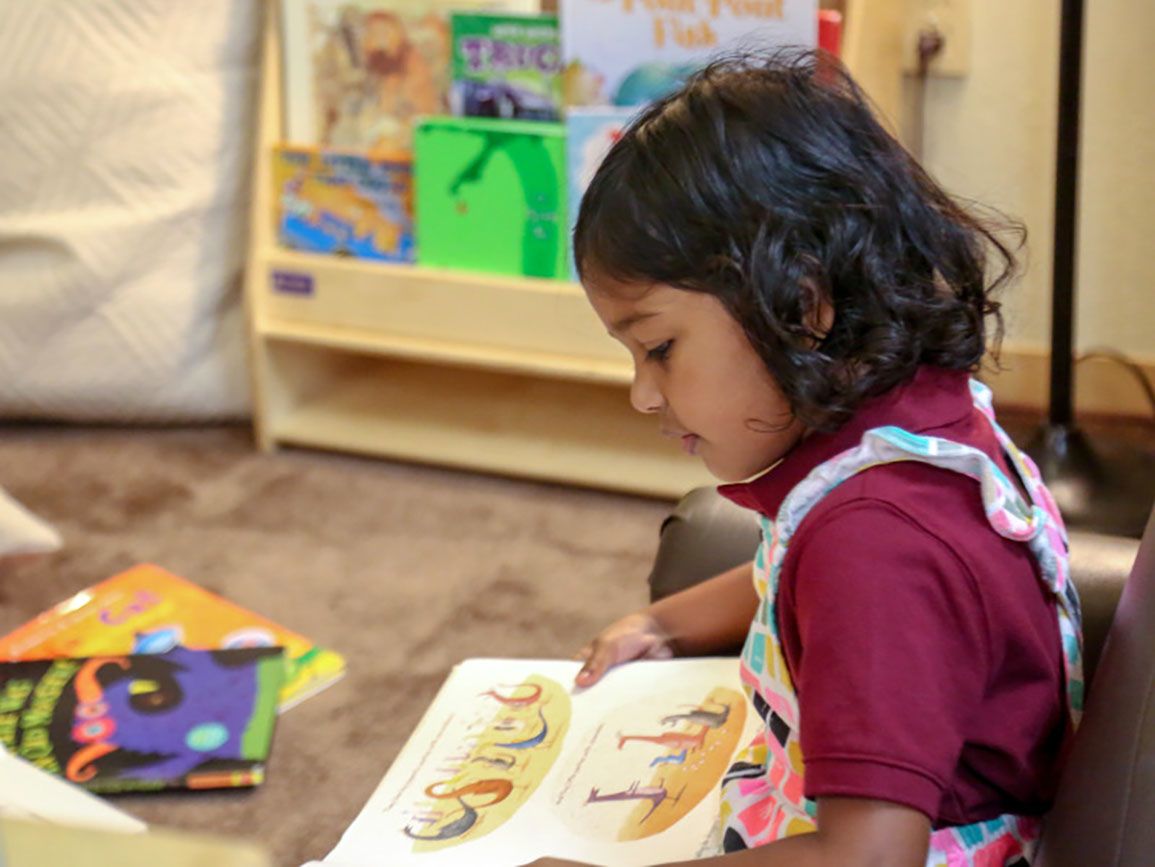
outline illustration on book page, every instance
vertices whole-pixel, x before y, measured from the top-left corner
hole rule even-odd
[[[474,718],[465,726],[462,737],[441,741],[453,749],[441,751],[433,771],[434,780],[420,788],[416,799],[400,809],[409,817],[402,832],[415,841],[413,852],[433,851],[473,840],[494,830],[513,816],[537,788],[555,761],[569,725],[570,698],[558,683],[539,675],[531,675],[515,686],[499,684],[477,695],[483,702],[477,707]]]
[[[716,842],[720,781],[732,758],[757,729],[757,719],[742,692],[734,659],[695,659],[634,663],[614,669],[595,688],[575,691],[571,685],[581,664],[565,661],[517,660],[467,660],[454,670],[385,777],[325,863],[350,867],[374,865],[510,865],[552,855],[605,865],[641,865],[694,857]]]
[[[683,819],[708,796],[715,793],[735,751],[741,745],[748,704],[742,692],[727,687],[715,687],[692,703],[676,703],[649,699],[607,714],[580,748],[580,756],[555,801],[562,817],[576,833],[617,841],[643,840],[670,828]]]

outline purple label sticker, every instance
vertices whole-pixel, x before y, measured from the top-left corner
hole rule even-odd
[[[302,296],[312,296],[314,292],[314,279],[311,274],[306,273],[279,271],[272,271],[272,285],[273,291],[278,293]]]

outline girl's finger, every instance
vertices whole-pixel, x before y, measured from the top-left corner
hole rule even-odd
[[[607,642],[595,641],[587,658],[584,665],[575,678],[575,683],[581,687],[589,687],[598,681],[613,662],[610,649]]]
[[[647,658],[659,660],[670,659],[674,656],[673,650],[667,644],[660,642],[655,642],[655,644],[651,647],[647,653]]]

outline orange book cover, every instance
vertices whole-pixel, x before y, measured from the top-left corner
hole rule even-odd
[[[283,646],[286,669],[279,705],[282,711],[333,683],[343,675],[346,666],[343,657],[278,624],[152,564],[141,564],[114,576],[63,601],[0,640],[0,659],[9,661],[138,653],[162,653],[178,645],[194,649],[226,649],[244,647]]]

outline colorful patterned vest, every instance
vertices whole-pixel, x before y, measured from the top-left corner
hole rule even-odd
[[[1066,535],[1060,515],[1033,462],[1019,451],[994,420],[989,389],[972,379],[971,390],[975,405],[989,420],[1009,462],[1031,498],[1030,504],[991,458],[978,449],[939,438],[920,436],[892,426],[867,430],[859,445],[818,466],[787,495],[773,521],[762,516],[763,540],[754,563],[754,580],[761,602],[744,646],[740,667],[744,687],[766,725],[734,763],[723,780],[721,818],[727,848],[749,848],[815,829],[816,804],[803,796],[804,764],[799,741],[799,705],[780,645],[776,616],[776,598],[780,571],[793,534],[807,514],[825,495],[853,475],[878,465],[902,461],[919,461],[967,475],[979,482],[986,518],[1002,537],[1026,543],[1037,560],[1041,579],[1054,595],[1064,655],[1068,709],[1073,727],[1081,715],[1083,691],[1080,608],[1075,588],[1069,578]],[[1038,818],[1006,815],[985,822],[936,830],[931,837],[927,867],[996,867],[1030,865],[1041,827]]]

